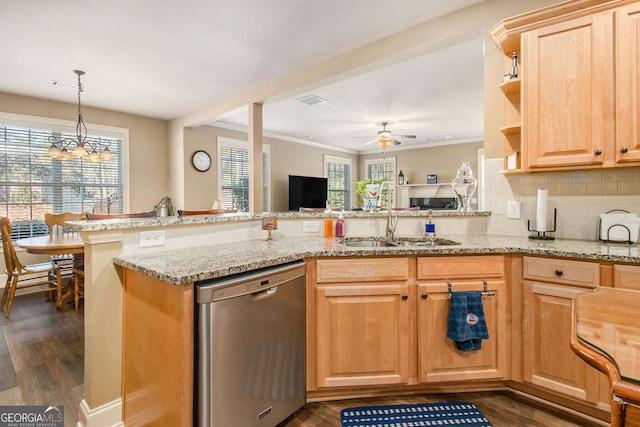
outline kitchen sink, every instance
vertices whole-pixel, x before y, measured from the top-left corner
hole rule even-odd
[[[389,241],[368,239],[348,240],[345,239],[343,242],[344,245],[351,247],[392,247],[397,245]]]
[[[417,238],[401,238],[388,240],[375,237],[367,238],[354,237],[356,238],[350,238],[344,239],[342,243],[346,246],[353,247],[394,247],[421,246],[425,247],[434,246],[441,246],[460,245],[460,243],[458,242],[442,238],[437,238],[435,242],[428,242],[423,239]]]

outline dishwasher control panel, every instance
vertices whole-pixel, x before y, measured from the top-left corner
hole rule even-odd
[[[297,264],[293,266],[284,266],[280,269],[270,269],[269,273],[259,272],[250,273],[232,277],[219,279],[207,282],[202,282],[198,284],[196,297],[198,303],[206,303],[258,292],[274,288],[284,283],[295,279],[304,276],[305,272],[304,264]]]

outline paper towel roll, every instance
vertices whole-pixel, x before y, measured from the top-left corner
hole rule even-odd
[[[547,232],[547,215],[548,193],[548,189],[538,189],[537,203],[536,230],[539,232]]]

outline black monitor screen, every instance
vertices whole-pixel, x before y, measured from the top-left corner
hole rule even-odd
[[[298,211],[300,207],[311,208],[325,208],[327,199],[328,182],[327,178],[289,175],[289,211]]]

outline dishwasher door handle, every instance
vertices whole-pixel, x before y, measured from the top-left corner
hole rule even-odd
[[[261,300],[269,297],[276,293],[278,286],[274,286],[274,287],[269,288],[252,294],[253,299],[256,300]]]

